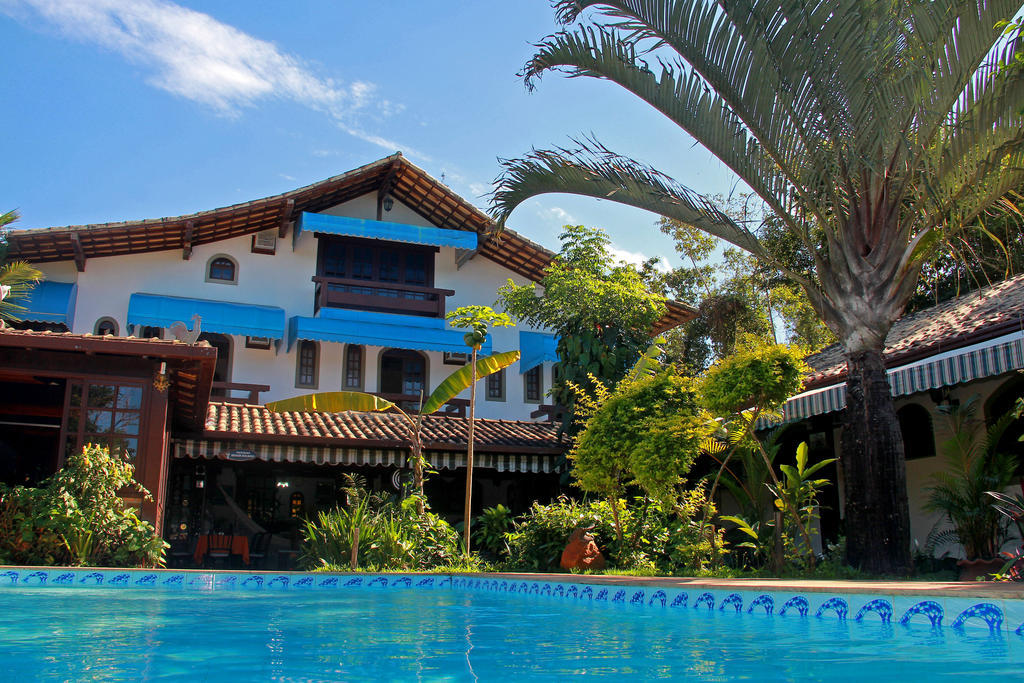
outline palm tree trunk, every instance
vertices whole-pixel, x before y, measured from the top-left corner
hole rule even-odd
[[[476,372],[477,350],[474,346],[472,353],[471,363],[472,367],[471,375],[468,434],[466,474],[466,483],[464,513],[464,541],[465,555],[468,559],[470,552],[470,533],[472,490],[474,442],[475,402],[477,373]]]
[[[891,395],[881,350],[849,352],[848,365],[846,417],[841,439],[841,456],[845,482],[845,514],[848,563],[872,573],[906,574],[911,568],[910,545],[910,527],[903,442]]]

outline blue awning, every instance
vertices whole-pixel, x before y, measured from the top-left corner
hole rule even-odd
[[[477,235],[475,231],[445,229],[434,227],[423,227],[406,224],[313,213],[303,212],[295,224],[295,232],[306,231],[407,243],[451,247],[470,250],[477,248]]]
[[[293,316],[289,322],[289,347],[298,339],[354,344],[414,350],[464,353],[468,351],[463,338],[466,331],[446,327],[444,319],[398,314],[322,308],[319,317]],[[491,352],[491,340],[489,336],[481,353],[488,356]]]
[[[521,352],[520,369],[521,374],[526,372],[546,361],[557,362],[557,337],[552,334],[524,331],[520,331],[520,348]]]
[[[24,307],[27,311],[15,313],[18,318],[28,321],[64,324],[69,330],[72,328],[77,297],[77,284],[47,281],[40,281],[28,293],[26,298],[11,302]]]
[[[136,293],[130,297],[127,321],[129,325],[168,327],[177,322],[183,322],[189,329],[193,328],[192,317],[199,314],[201,331],[278,339],[284,338],[285,322],[285,311],[277,307]]]

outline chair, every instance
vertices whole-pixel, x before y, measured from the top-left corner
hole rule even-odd
[[[198,535],[190,534],[189,536],[171,541],[167,557],[168,559],[168,566],[174,568],[179,568],[187,566],[194,561],[194,556],[198,539]]]
[[[207,551],[204,558],[204,566],[209,568],[213,565],[219,563],[222,567],[226,568],[231,555],[233,543],[233,535],[210,534],[207,538]]]
[[[254,534],[250,542],[249,555],[251,568],[263,568],[268,554],[269,548],[273,535],[269,532],[259,532]]]

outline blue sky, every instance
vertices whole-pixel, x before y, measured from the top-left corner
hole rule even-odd
[[[515,75],[533,51],[530,44],[558,28],[546,0],[503,2],[411,0],[270,2],[134,0],[0,0],[0,79],[6,85],[0,118],[5,134],[0,210],[19,209],[24,228],[173,216],[268,196],[328,177],[398,151],[483,209],[501,158],[521,155],[532,147],[568,144],[569,136],[592,133],[609,148],[652,164],[699,192],[728,193],[734,189],[732,173],[661,116],[610,83],[548,75],[531,95]],[[564,223],[579,223],[606,228],[618,250],[677,261],[670,241],[657,232],[655,215],[606,202],[563,195],[546,195],[522,205],[509,220],[510,227],[553,249]]]

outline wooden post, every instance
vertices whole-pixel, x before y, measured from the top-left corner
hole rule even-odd
[[[466,484],[464,514],[464,536],[465,556],[469,559],[470,551],[470,533],[472,490],[474,443],[474,426],[476,386],[477,376],[476,371],[477,349],[474,345],[472,349],[471,362],[472,366],[471,373],[471,392],[469,408],[469,417],[466,474]]]

